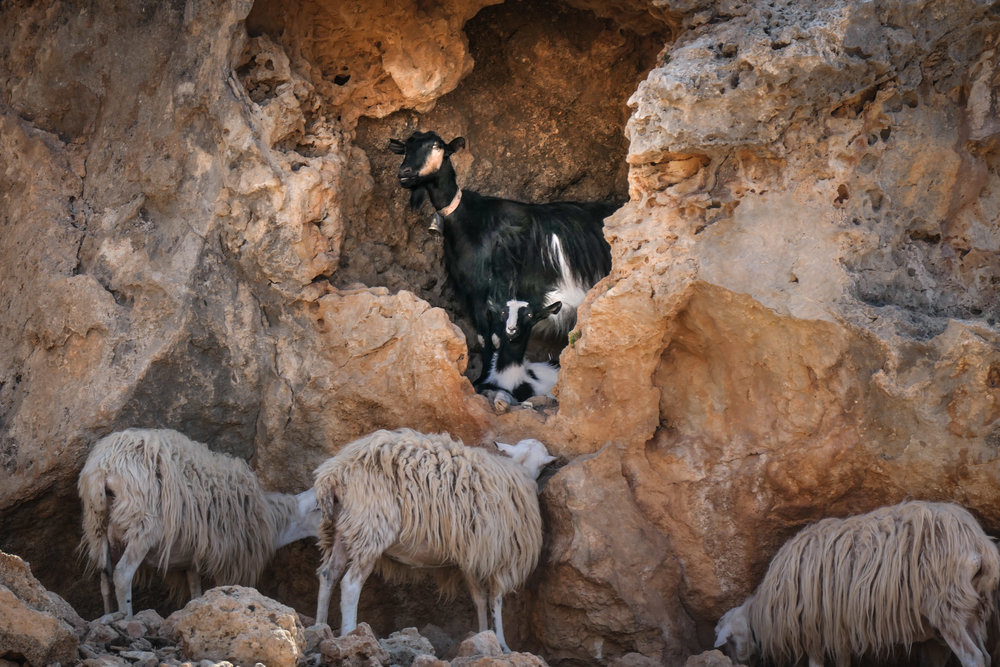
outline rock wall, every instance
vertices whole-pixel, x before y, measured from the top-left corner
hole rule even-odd
[[[80,529],[74,479],[93,440],[126,425],[172,427],[251,462],[269,488],[300,491],[318,463],[353,438],[383,426],[449,431],[473,444],[532,435],[545,441],[564,463],[542,491],[548,539],[542,563],[525,591],[508,604],[508,641],[559,663],[611,662],[632,652],[673,665],[710,646],[713,621],[751,590],[779,545],[809,520],[866,510],[907,497],[960,501],[1000,533],[996,484],[1000,443],[1000,179],[997,172],[998,16],[986,2],[706,2],[318,2],[141,3],[98,0],[85,7],[52,1],[6,3],[0,13],[0,146],[7,159],[0,180],[0,549],[26,557],[38,578],[89,617],[99,612],[97,578],[82,578],[72,553]],[[469,383],[468,325],[443,277],[439,241],[426,232],[427,212],[408,212],[386,144],[419,128],[469,139],[456,161],[463,184],[489,193],[532,200],[605,198],[627,203],[605,224],[614,259],[612,274],[592,290],[562,356],[557,407],[495,414]],[[372,581],[360,613],[382,633],[428,621],[473,629],[466,600],[449,609],[420,588],[390,588]],[[315,548],[299,545],[283,551],[265,579],[268,593],[308,614],[314,603]],[[137,605],[164,607],[155,590]]]

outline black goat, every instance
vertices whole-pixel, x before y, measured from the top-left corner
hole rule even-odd
[[[397,174],[401,186],[411,191],[410,206],[416,210],[428,197],[436,210],[433,228],[443,232],[445,269],[467,315],[471,317],[483,347],[484,375],[494,349],[490,339],[493,327],[487,301],[504,299],[513,294],[523,301],[540,304],[563,303],[560,314],[545,321],[541,328],[565,336],[575,323],[576,310],[588,290],[611,270],[610,248],[603,235],[603,220],[619,207],[609,202],[560,202],[532,204],[483,195],[470,190],[459,190],[450,156],[466,146],[462,136],[447,143],[435,132],[415,132],[404,142],[392,138],[388,150],[405,156]]]
[[[484,378],[478,385],[479,391],[490,390],[507,393],[508,402],[521,402],[533,396],[544,395],[551,396],[551,391],[556,382],[559,368],[557,364],[550,362],[525,362],[524,357],[530,335],[534,326],[559,313],[562,305],[559,301],[546,306],[534,305],[518,300],[510,300],[501,308],[492,302],[487,305],[493,312],[491,319],[494,328],[490,335],[493,349],[488,367],[484,369]]]

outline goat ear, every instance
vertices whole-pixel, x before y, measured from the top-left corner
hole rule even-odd
[[[556,314],[561,310],[562,304],[561,302],[557,301],[545,307],[541,312],[541,319]]]
[[[503,314],[503,306],[498,302],[491,297],[487,297],[486,304],[488,311],[498,317],[498,318],[502,318]]]
[[[396,154],[400,154],[400,155],[405,153],[405,145],[402,141],[393,138],[389,141],[388,150]]]
[[[413,210],[418,210],[424,202],[427,196],[425,188],[420,187],[411,190],[410,203],[410,208]]]
[[[446,147],[446,154],[450,155],[466,147],[466,140],[462,137],[457,137],[450,142]]]

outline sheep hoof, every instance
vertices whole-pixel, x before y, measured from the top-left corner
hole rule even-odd
[[[104,615],[92,621],[92,623],[99,624],[109,624],[126,618],[125,613],[121,611],[115,611]]]

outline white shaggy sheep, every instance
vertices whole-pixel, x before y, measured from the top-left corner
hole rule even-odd
[[[756,655],[773,664],[795,664],[805,655],[811,667],[820,667],[828,656],[840,667],[848,667],[852,656],[886,656],[894,646],[911,647],[914,643],[941,636],[965,667],[984,667],[991,662],[985,646],[987,620],[996,612],[996,596],[1000,579],[1000,556],[995,545],[968,511],[954,504],[909,501],[845,519],[825,519],[803,529],[779,549],[757,590],[741,605],[724,614],[716,628],[716,647],[726,644],[734,660],[745,663]]]
[[[333,581],[341,579],[341,634],[355,629],[360,591],[369,574],[377,567],[383,575],[398,575],[398,565],[437,568],[456,565],[469,588],[477,610],[480,631],[487,630],[487,594],[491,600],[495,632],[502,647],[508,651],[502,629],[502,596],[522,585],[537,563],[542,543],[541,520],[535,481],[524,467],[503,456],[492,455],[480,448],[466,447],[446,434],[425,435],[406,428],[393,431],[381,430],[350,443],[316,470],[315,491],[324,516],[319,534],[323,558],[318,572],[320,584],[316,622],[326,623]]]
[[[142,562],[165,573],[169,570],[185,570],[192,598],[201,595],[200,575],[208,575],[218,584],[254,585],[263,567],[279,547],[307,536],[317,536],[321,515],[312,489],[297,495],[262,492],[256,477],[245,461],[215,452],[175,431],[166,429],[129,429],[106,436],[94,445],[79,476],[78,487],[83,506],[83,538],[80,549],[100,571],[105,613],[111,613],[110,581],[116,556],[113,579],[119,610],[132,615],[132,578]]]

